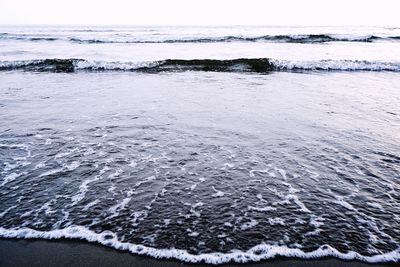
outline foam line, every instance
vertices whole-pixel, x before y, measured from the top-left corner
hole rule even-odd
[[[279,256],[307,259],[326,257],[330,256],[345,260],[358,260],[371,263],[386,262],[399,262],[400,258],[400,247],[393,251],[383,254],[371,256],[365,256],[353,251],[343,253],[328,245],[323,245],[316,250],[311,252],[305,252],[297,248],[289,248],[285,246],[276,246],[264,244],[257,245],[246,251],[237,250],[226,253],[215,252],[196,255],[191,254],[184,250],[172,248],[170,249],[160,249],[122,242],[119,241],[114,233],[107,231],[100,233],[96,233],[82,226],[73,226],[63,229],[47,231],[39,231],[27,228],[13,229],[7,229],[0,227],[0,237],[7,238],[24,238],[59,239],[63,238],[84,240],[97,243],[120,250],[128,251],[134,254],[151,256],[156,258],[171,259],[177,259],[185,262],[196,263],[221,264],[231,262],[243,263],[250,262],[254,262]]]

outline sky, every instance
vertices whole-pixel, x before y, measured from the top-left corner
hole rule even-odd
[[[400,0],[268,0],[140,0],[6,0],[0,0],[0,24],[15,24],[32,25],[36,24],[121,25],[377,25],[400,26]]]

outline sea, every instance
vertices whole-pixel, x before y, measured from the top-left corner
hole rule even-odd
[[[304,258],[333,257],[372,263],[400,261],[400,27],[315,27],[239,26],[221,27],[165,26],[0,26],[0,237],[24,239],[77,239],[152,257],[213,264],[253,262],[277,257]]]

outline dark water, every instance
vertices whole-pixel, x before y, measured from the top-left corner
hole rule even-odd
[[[155,74],[118,72],[84,73],[59,73],[7,71],[0,73],[0,231],[1,237],[79,238],[158,257],[172,257],[187,261],[203,261],[215,263],[256,260],[280,255],[302,257],[317,257],[326,255],[372,262],[399,260],[400,225],[400,97],[399,74],[394,72],[325,72],[295,73],[275,72],[265,75],[252,73],[166,72]]]

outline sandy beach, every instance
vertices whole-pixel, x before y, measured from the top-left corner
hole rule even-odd
[[[214,266],[203,264],[189,264],[177,261],[156,259],[144,256],[139,256],[124,252],[119,251],[106,247],[73,240],[52,241],[40,240],[24,240],[0,239],[0,267],[35,266],[71,266],[147,266],[151,267],[200,266]],[[395,263],[376,264],[371,264],[355,261],[344,261],[333,258],[327,258],[311,260],[303,260],[287,258],[277,258],[271,260],[248,264],[225,264],[221,266],[269,267],[270,266],[287,267],[291,266],[302,267],[320,266],[324,267],[345,266],[343,267],[391,266],[395,266]]]

